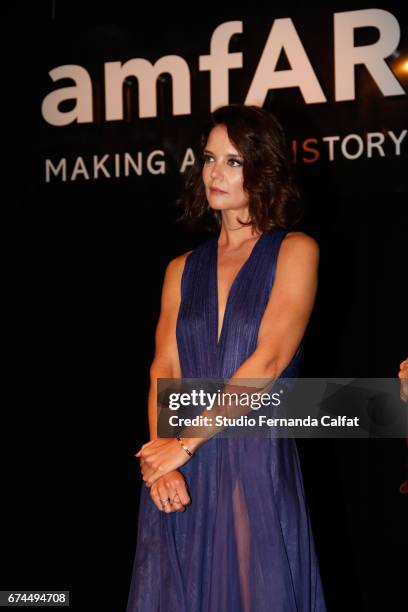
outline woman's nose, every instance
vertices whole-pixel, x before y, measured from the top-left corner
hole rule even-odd
[[[211,172],[210,174],[211,178],[216,178],[221,176],[222,174],[222,170],[220,166],[216,161],[212,166],[211,168]]]

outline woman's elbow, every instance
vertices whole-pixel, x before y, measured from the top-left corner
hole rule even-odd
[[[284,366],[277,357],[270,359],[266,360],[264,367],[264,373],[266,378],[274,379],[278,377],[283,370]]]
[[[150,381],[155,380],[158,378],[175,378],[179,377],[179,373],[177,371],[177,367],[169,361],[165,361],[154,359],[150,367],[149,374],[150,372]]]
[[[265,378],[273,379],[278,378],[291,362],[292,358],[286,354],[276,355],[272,357],[266,358],[264,365]]]

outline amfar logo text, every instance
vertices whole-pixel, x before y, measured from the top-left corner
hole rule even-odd
[[[385,61],[397,48],[400,40],[400,28],[397,19],[389,12],[379,8],[334,13],[334,67],[335,101],[355,100],[355,65],[364,65],[384,96],[404,95],[405,91]],[[245,99],[244,103],[262,106],[269,90],[298,87],[306,104],[325,103],[327,99],[291,18],[281,18],[274,21]],[[123,63],[117,61],[104,63],[105,109],[105,121],[123,120],[123,82],[130,77],[135,77],[138,82],[140,118],[157,118],[156,82],[160,75],[167,73],[171,76],[173,115],[191,115],[191,96],[190,69],[185,59],[177,55],[167,55],[160,58],[153,64],[143,58],[135,58]],[[74,86],[60,88],[49,93],[42,102],[42,115],[46,122],[55,126],[65,126],[74,122],[83,123],[93,122],[93,97],[91,76],[81,65],[63,65],[50,70],[49,75],[54,82],[68,78],[74,81]],[[229,71],[243,68],[243,54],[239,52],[229,53],[229,44],[232,37],[243,32],[243,21],[230,21],[219,25],[212,34],[209,55],[199,55],[198,70],[210,72],[210,110],[229,103]],[[378,40],[371,45],[354,46],[354,30],[363,27],[375,27],[378,31]],[[283,49],[288,59],[291,69],[276,70],[276,64]],[[76,106],[67,112],[59,111],[59,105],[66,100],[76,100]]]

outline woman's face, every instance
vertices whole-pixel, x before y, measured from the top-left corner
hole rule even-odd
[[[224,125],[218,125],[211,130],[203,153],[204,161],[202,176],[208,201],[211,208],[218,210],[238,210],[248,206],[249,197],[243,188],[243,157],[229,140],[227,130]]]

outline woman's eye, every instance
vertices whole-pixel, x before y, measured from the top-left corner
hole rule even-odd
[[[243,165],[243,162],[239,159],[233,158],[229,158],[226,163],[231,166],[234,167],[239,167]],[[213,162],[214,160],[213,156],[212,156],[208,154],[203,154],[203,156],[202,156],[204,164],[207,164]]]

